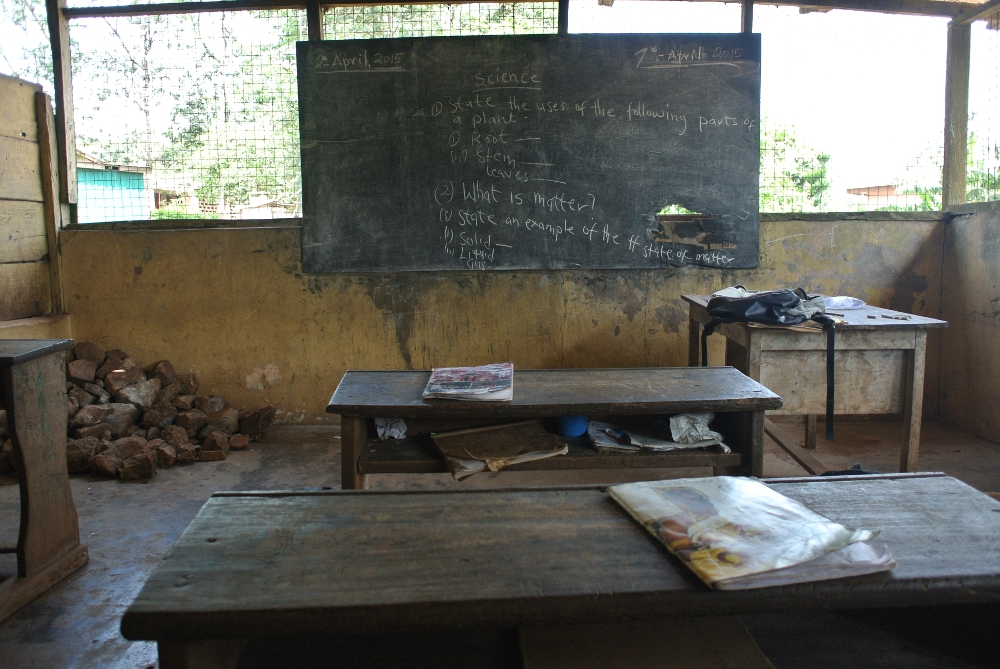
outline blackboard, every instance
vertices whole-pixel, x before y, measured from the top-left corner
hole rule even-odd
[[[595,35],[420,38],[301,42],[297,46],[303,193],[303,263],[305,272],[381,272],[422,270],[595,269],[646,268],[691,265],[719,268],[757,267],[758,243],[760,37],[746,34]],[[677,216],[659,213],[670,205]]]

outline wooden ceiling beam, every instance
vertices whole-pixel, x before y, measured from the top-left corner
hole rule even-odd
[[[761,4],[798,7],[809,10],[824,11],[838,9],[896,14],[949,17],[967,22],[983,17],[979,13],[988,14],[1000,4],[997,0],[982,4],[936,0],[813,0],[809,3],[793,2],[786,0],[767,0]],[[138,4],[119,6],[89,7],[63,7],[62,12],[67,19],[102,17],[154,15],[227,11],[282,9],[306,9],[308,3],[304,0],[213,0],[215,1]],[[447,3],[436,0],[413,0],[405,2],[399,0],[387,1],[339,2],[322,3],[326,6],[398,5],[405,4],[464,4],[481,0],[451,0]],[[715,0],[695,0],[700,1],[719,1]]]
[[[216,1],[136,4],[117,6],[89,7],[65,7],[62,11],[66,19],[174,14],[228,11],[286,9],[306,9],[306,0],[214,0]]]
[[[1000,0],[993,0],[977,6],[974,6],[964,11],[953,19],[953,23],[959,25],[971,23],[977,20],[986,19],[992,14],[1000,12]]]
[[[807,10],[822,11],[837,9],[895,14],[948,17],[954,18],[966,12],[978,9],[980,5],[976,3],[954,2],[943,0],[812,0],[808,2],[795,2],[787,0],[760,0],[755,4],[762,5],[791,6]],[[672,1],[670,0],[625,0],[629,1]],[[687,0],[692,1],[717,2],[721,0]]]
[[[128,16],[157,15],[230,11],[295,9],[306,10],[309,4],[309,0],[210,0],[205,2],[199,1],[175,2],[93,7],[66,7],[63,11],[64,16],[69,19]],[[320,7],[346,6],[422,5],[427,4],[474,4],[484,0],[449,0],[445,2],[441,0],[392,0],[386,1],[368,0],[356,2],[321,2]],[[509,2],[534,2],[539,0],[505,0]]]

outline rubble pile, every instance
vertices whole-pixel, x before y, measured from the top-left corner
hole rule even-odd
[[[254,410],[230,408],[222,397],[198,395],[198,379],[194,373],[177,373],[170,361],[161,359],[146,371],[123,350],[106,350],[92,342],[81,342],[71,350],[67,367],[67,395],[69,422],[67,457],[69,474],[89,472],[125,480],[151,479],[158,467],[225,459],[229,451],[246,449],[251,441],[261,442],[269,431],[276,409],[270,406]]]

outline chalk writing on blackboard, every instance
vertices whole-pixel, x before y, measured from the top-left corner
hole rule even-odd
[[[759,79],[759,41],[756,36],[613,36],[372,40],[299,44],[304,204],[303,260],[307,271],[464,270],[696,266],[730,268],[756,266]],[[668,205],[702,213],[680,223],[658,213]],[[347,75],[378,74],[374,79]]]

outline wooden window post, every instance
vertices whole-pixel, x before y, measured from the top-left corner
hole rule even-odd
[[[966,198],[967,159],[968,141],[967,135],[971,34],[971,26],[967,24],[958,24],[953,21],[948,26],[945,104],[944,150],[943,159],[942,206],[945,210],[951,205],[964,203]]]
[[[323,41],[322,6],[319,0],[308,0],[306,7],[307,15],[307,32],[309,41]]]
[[[62,205],[70,205],[62,207],[62,226],[75,222],[76,214],[77,192],[75,123],[73,111],[72,72],[68,21],[62,11],[67,0],[46,0],[46,7],[53,63],[53,76],[56,125],[56,140],[58,155],[59,191]]]

